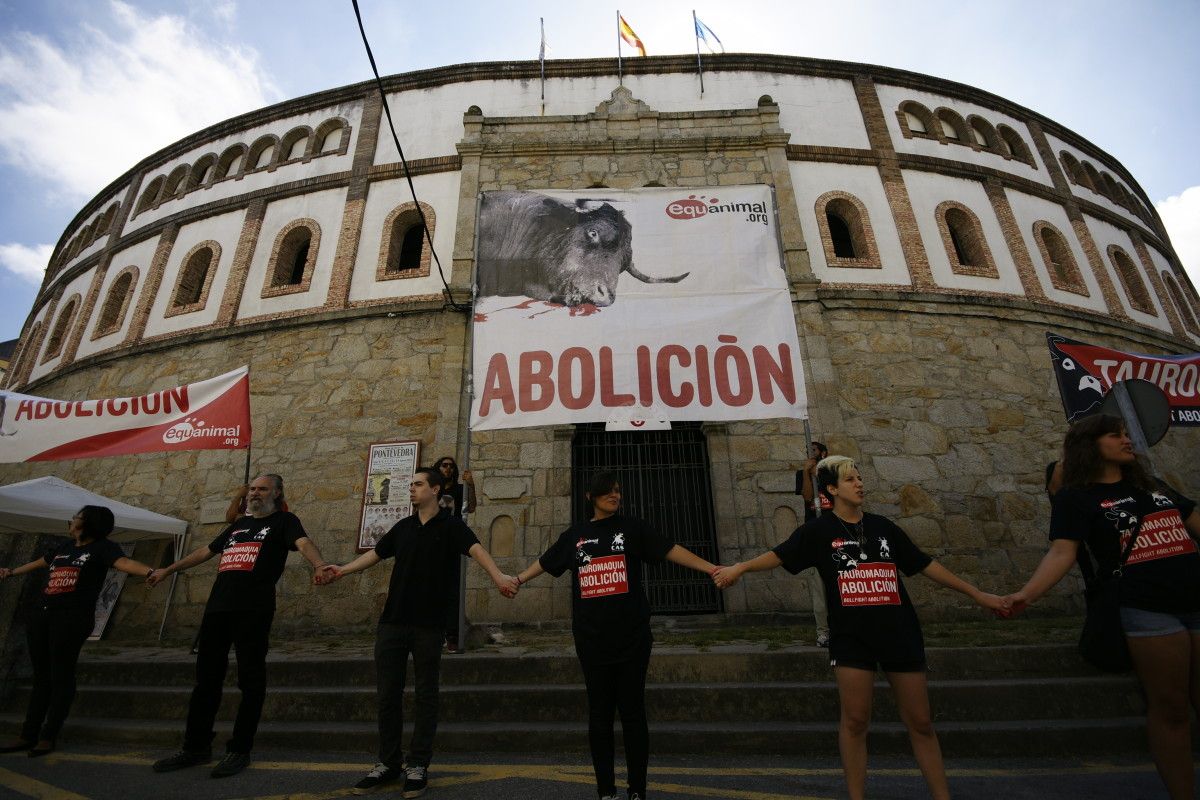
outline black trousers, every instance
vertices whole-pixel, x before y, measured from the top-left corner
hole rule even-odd
[[[644,653],[626,661],[608,664],[591,664],[581,661],[588,696],[589,716],[589,742],[598,792],[602,796],[616,793],[614,773],[615,746],[614,729],[614,715],[618,710],[620,714],[630,793],[637,792],[645,798],[649,755],[649,737],[645,703],[645,685],[650,652],[648,647]]]
[[[58,609],[39,609],[32,614],[27,625],[27,641],[33,669],[33,684],[21,737],[26,742],[36,743],[39,739],[54,742],[57,738],[76,695],[76,666],[82,646],[93,629],[95,620],[94,606],[78,608]]]
[[[213,725],[221,700],[231,647],[236,651],[238,686],[242,695],[236,716],[232,736],[226,746],[227,752],[250,753],[266,696],[266,672],[265,661],[268,650],[268,639],[274,613],[273,608],[231,612],[209,612],[204,615],[198,640],[198,652],[196,664],[196,684],[191,695],[183,748],[190,751],[207,751],[214,737]]]
[[[440,662],[444,633],[439,626],[429,628],[385,623],[379,623],[375,648],[377,683],[379,745],[378,761],[397,770],[405,764],[402,746],[403,718],[403,698],[407,672],[407,659],[412,654],[414,672],[414,726],[407,762],[408,766],[428,766],[432,760],[433,746],[438,720]]]

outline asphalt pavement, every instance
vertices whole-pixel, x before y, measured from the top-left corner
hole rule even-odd
[[[372,766],[371,754],[336,752],[263,751],[254,753],[252,765],[240,775],[222,779],[209,778],[207,766],[165,774],[152,773],[151,762],[172,752],[170,746],[160,751],[102,746],[84,748],[71,747],[37,760],[19,754],[0,756],[0,797],[46,800],[136,800],[140,798],[184,798],[202,800],[321,800],[353,796],[351,788]],[[1039,800],[1086,798],[1090,800],[1138,800],[1163,797],[1163,789],[1145,755],[1124,759],[956,759],[947,763],[951,787],[956,798]],[[830,800],[844,796],[839,765],[835,759],[772,756],[748,757],[660,756],[651,760],[649,798],[680,800],[735,798],[742,800]],[[430,770],[430,785],[425,797],[434,800],[592,800],[596,797],[589,760],[583,753],[544,758],[503,754],[455,754],[438,755]],[[868,796],[877,800],[897,800],[928,797],[922,778],[911,760],[891,757],[871,760]],[[374,794],[378,797],[400,797],[398,790]]]

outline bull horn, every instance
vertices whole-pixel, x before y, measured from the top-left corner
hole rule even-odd
[[[690,275],[690,272],[686,272],[679,275],[667,277],[653,277],[646,275],[640,271],[634,266],[629,265],[625,270],[635,278],[646,283],[677,283]]]

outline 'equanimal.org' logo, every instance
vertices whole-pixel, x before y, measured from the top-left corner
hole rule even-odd
[[[162,440],[165,444],[182,444],[197,438],[222,438],[226,440],[224,444],[235,444],[241,438],[240,425],[229,427],[208,426],[205,421],[190,417],[163,431]]]
[[[762,202],[743,202],[720,204],[719,198],[702,195],[690,195],[685,199],[672,201],[665,208],[666,214],[673,219],[682,220],[696,219],[713,214],[731,213],[738,214],[745,214],[745,221],[758,222],[767,226],[769,218],[766,204]]]

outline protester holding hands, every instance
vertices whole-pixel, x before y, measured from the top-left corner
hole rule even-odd
[[[589,709],[589,741],[597,787],[602,800],[617,800],[614,771],[614,713],[620,711],[628,776],[628,800],[645,800],[649,754],[649,735],[645,707],[645,683],[651,649],[650,609],[642,579],[642,563],[667,561],[711,575],[717,567],[673,542],[643,521],[620,514],[621,486],[614,472],[601,472],[592,478],[586,497],[592,508],[591,519],[569,527],[543,555],[515,577],[519,586],[546,572],[557,577],[569,569],[572,573],[572,631],[585,680]]]
[[[860,800],[865,794],[867,756],[866,739],[870,720],[876,669],[883,670],[891,686],[917,761],[933,798],[940,800],[950,797],[940,746],[931,721],[923,638],[917,616],[898,573],[922,575],[964,594],[982,607],[1001,613],[1008,605],[1003,598],[983,592],[955,575],[916,547],[902,529],[884,517],[864,512],[864,484],[857,465],[845,456],[823,458],[816,466],[816,488],[832,502],[832,511],[798,528],[789,539],[753,560],[715,569],[714,580],[719,589],[731,586],[747,572],[763,571],[782,566],[792,574],[816,566],[826,590],[831,635],[830,656],[838,687],[841,710],[839,745],[850,800]]]
[[[1200,714],[1200,546],[1200,515],[1194,502],[1152,481],[1138,462],[1122,419],[1100,414],[1073,424],[1065,436],[1062,463],[1063,488],[1053,495],[1050,528],[1051,547],[1024,587],[1007,598],[1015,615],[1055,586],[1079,559],[1081,566],[1096,561],[1091,589],[1115,580],[1120,622],[1147,704],[1147,732],[1151,754],[1170,798],[1174,800],[1193,799],[1196,786],[1191,740],[1191,714]]]
[[[470,556],[484,569],[498,589],[509,596],[517,590],[517,578],[503,574],[468,526],[450,510],[438,507],[444,479],[439,469],[423,467],[416,469],[409,490],[414,513],[392,527],[373,548],[344,565],[327,565],[313,576],[315,584],[330,583],[373,566],[385,559],[395,558],[387,596],[378,626],[375,653],[377,684],[379,746],[378,762],[354,788],[359,794],[379,790],[403,777],[403,798],[419,797],[426,789],[438,719],[439,677],[446,609],[457,601],[460,554]],[[412,653],[415,685],[414,726],[407,759],[402,749],[403,701],[408,655]]]
[[[90,505],[82,507],[67,523],[71,540],[43,557],[15,568],[0,568],[0,580],[48,568],[49,574],[27,626],[26,634],[33,670],[33,682],[26,716],[19,738],[0,747],[0,753],[26,751],[31,758],[52,752],[76,693],[75,669],[82,646],[95,627],[95,605],[110,567],[131,575],[147,577],[154,572],[149,566],[125,556],[120,546],[108,539],[115,526],[114,514],[108,507]]]

